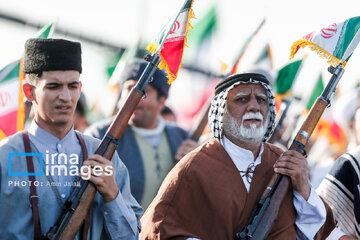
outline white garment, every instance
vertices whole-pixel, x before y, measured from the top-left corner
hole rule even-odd
[[[335,228],[326,239],[327,240],[337,240],[341,238],[342,236],[346,235],[343,231],[338,228]]]
[[[263,152],[264,148],[262,143],[261,146],[260,151],[258,156],[254,161],[254,157],[252,152],[246,149],[241,148],[236,145],[224,136],[221,141],[221,143],[224,148],[229,155],[232,160],[239,171],[246,171],[249,165],[249,164],[254,163],[253,171],[255,167],[261,163],[261,156]],[[245,175],[240,173],[241,176],[243,180],[245,186],[248,192],[250,188],[250,184],[247,179]],[[249,174],[252,178],[253,174],[251,171]]]
[[[315,192],[313,188],[311,188],[311,192],[308,201],[307,201],[299,194],[295,191],[292,193],[294,194],[293,203],[297,213],[297,217],[295,222],[297,229],[301,231],[300,235],[304,235],[309,239],[314,239],[314,237],[325,221],[326,215],[326,211],[325,207],[323,203],[319,197]],[[263,144],[261,144],[261,148],[259,154],[255,160],[252,152],[248,150],[242,148],[236,145],[224,136],[221,142],[224,148],[231,158],[239,171],[246,171],[250,162],[253,161],[255,166],[261,163],[261,155],[263,151]],[[250,188],[250,185],[247,181],[245,176],[241,176],[248,192]]]
[[[160,116],[158,118],[157,127],[154,129],[146,129],[133,126],[131,126],[132,130],[136,133],[138,134],[146,141],[154,147],[157,147],[160,143],[162,139],[162,134],[165,128],[165,123],[164,119]]]

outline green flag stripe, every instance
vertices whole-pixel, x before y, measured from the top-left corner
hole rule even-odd
[[[256,61],[255,60],[255,64],[257,64],[263,61],[264,60],[269,58],[268,51],[268,47],[270,46],[266,45]]]
[[[1,70],[0,71],[0,84],[13,79],[19,77],[19,72],[20,64],[19,66],[20,60],[18,60],[16,61],[11,63],[6,66]],[[53,26],[53,23],[51,23],[44,26],[41,30],[40,29],[36,35],[37,38],[47,38],[49,35]]]
[[[187,0],[186,4],[185,5],[182,10],[182,12],[187,11],[190,9],[191,5],[191,4],[193,0]]]
[[[204,40],[214,32],[216,31],[217,25],[217,14],[215,6],[214,6],[209,9],[209,10],[201,20],[197,22],[194,26],[195,31],[192,31],[188,38],[188,40],[189,46],[197,48]]]
[[[339,59],[341,59],[347,48],[354,37],[357,31],[360,27],[360,17],[355,17],[345,21],[344,24],[343,28],[341,30],[340,37],[338,42],[334,51],[334,56],[338,58]]]
[[[48,38],[49,35],[53,26],[53,23],[49,23],[40,30],[39,31],[36,35],[37,38]]]
[[[19,71],[20,65],[19,66],[20,60],[13,62],[4,67],[0,72],[0,84],[1,84],[8,81],[15,79],[13,78],[18,78],[19,75]]]
[[[309,111],[316,100],[321,94],[324,88],[323,80],[322,79],[321,74],[318,79],[315,87],[310,98],[306,107]]]
[[[276,93],[280,94],[284,94],[290,90],[294,82],[302,62],[302,60],[298,60],[287,65],[281,69],[279,70],[277,80],[276,78],[275,87]]]

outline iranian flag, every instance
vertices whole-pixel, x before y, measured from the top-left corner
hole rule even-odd
[[[316,51],[320,56],[328,60],[328,63],[334,66],[338,65],[351,41],[352,41],[355,35],[360,27],[360,17],[354,17],[344,21],[340,23],[334,23],[318,31],[313,32],[305,36],[301,39],[293,43],[291,50],[290,58],[291,60],[300,47],[308,46],[312,50]],[[347,64],[345,61],[343,65]]]
[[[168,74],[169,84],[175,80],[181,65],[184,47],[186,46],[188,32],[191,27],[190,19],[194,17],[192,8],[193,0],[187,0],[184,4],[179,13],[174,20],[169,22],[162,30],[157,38],[151,43],[150,43],[146,49],[150,51],[151,53],[155,53],[159,47],[163,46],[160,53],[161,61],[159,64],[159,69],[165,69]]]
[[[20,86],[19,76],[20,66],[20,59],[9,64],[3,68],[0,72],[0,136],[0,140],[12,134],[17,132],[18,128],[17,124],[23,123],[24,116],[23,113],[24,108],[24,104],[20,98],[22,94]],[[22,130],[21,127],[18,129]]]
[[[23,60],[22,58],[5,66],[0,72],[0,140],[19,131],[23,130],[25,121],[25,105],[23,100],[24,96],[21,87],[25,77],[22,71],[22,66]],[[49,36],[52,32],[54,28],[54,24],[48,24],[37,33],[35,37],[41,38],[45,38]]]

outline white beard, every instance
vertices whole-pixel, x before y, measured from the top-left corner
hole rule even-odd
[[[244,114],[241,124],[225,109],[223,121],[223,128],[226,133],[239,140],[243,142],[245,141],[251,143],[261,143],[267,129],[268,124],[270,118],[268,113],[265,123],[263,123],[263,116],[259,112],[255,113],[249,112]],[[254,119],[254,118],[259,120],[262,122],[258,128],[255,123],[250,125],[250,128],[246,128],[244,125],[244,121],[248,119]]]

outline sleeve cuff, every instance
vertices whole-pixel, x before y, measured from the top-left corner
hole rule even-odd
[[[343,231],[338,228],[334,228],[334,229],[326,239],[327,240],[337,240],[343,236],[346,235]]]
[[[295,223],[299,231],[309,239],[314,239],[314,237],[318,231],[324,223],[326,218],[326,210],[324,204],[320,198],[315,192],[313,188],[311,188],[309,199],[306,201],[300,194],[295,191],[293,191],[294,196],[293,201],[297,214],[296,221]]]
[[[316,215],[320,213],[321,217],[325,219],[326,215],[326,210],[324,205],[322,201],[313,188],[311,188],[310,196],[309,197],[307,201],[297,192],[294,190],[293,192],[294,198],[293,202],[296,209],[299,215],[299,213],[303,213],[313,215],[313,211],[315,210],[317,212]]]
[[[120,239],[137,239],[139,232],[137,224],[137,220],[135,215],[131,208],[126,205],[121,193],[119,193],[116,198],[112,201],[104,203],[103,208],[104,218],[105,224],[110,235],[113,237],[117,236]]]
[[[127,206],[126,206],[121,194],[119,192],[116,198],[110,202],[104,203],[103,209],[104,213],[105,216],[112,215],[114,215],[116,212],[116,215],[123,216],[122,208],[123,209],[127,209]]]

